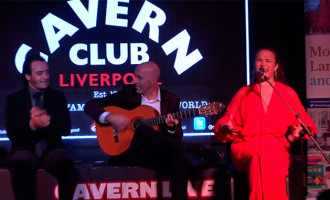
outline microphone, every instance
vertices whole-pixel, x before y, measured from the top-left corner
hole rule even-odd
[[[265,73],[268,71],[264,68],[262,67],[258,69],[257,73],[260,77],[264,76],[264,72]]]

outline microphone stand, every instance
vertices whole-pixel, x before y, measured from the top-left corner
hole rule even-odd
[[[270,79],[263,74],[262,75],[261,77],[264,77],[265,81],[267,81],[274,90],[279,96],[281,99],[293,114],[296,118],[300,124],[303,129],[303,133],[307,133],[311,139],[314,143],[315,145],[319,150],[325,159],[328,163],[329,164],[330,164],[330,160],[329,159],[321,148],[316,141],[311,133],[308,129],[306,125],[300,120],[299,115],[299,114],[294,112],[292,109],[283,98],[275,88],[273,84],[268,80]]]

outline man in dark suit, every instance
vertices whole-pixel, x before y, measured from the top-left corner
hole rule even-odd
[[[38,168],[43,168],[58,179],[59,183],[59,196],[60,200],[71,200],[73,195],[73,190],[75,185],[74,166],[73,160],[66,149],[61,137],[70,133],[71,124],[65,96],[61,91],[55,90],[49,87],[49,68],[44,59],[36,55],[27,58],[24,62],[22,76],[25,86],[23,89],[8,96],[6,100],[5,113],[5,119],[7,134],[12,144],[10,155],[9,167],[11,172],[11,176],[12,184],[16,200],[36,200],[36,173]]]
[[[187,166],[188,164],[186,152],[186,147],[182,141],[183,132],[182,131],[180,121],[168,113],[173,113],[179,111],[179,98],[173,94],[159,87],[158,82],[160,74],[160,70],[157,64],[153,62],[148,62],[137,66],[135,70],[135,85],[125,85],[122,90],[114,94],[101,99],[95,99],[88,101],[85,105],[85,112],[93,118],[97,122],[103,124],[109,124],[121,134],[120,132],[128,128],[130,122],[127,116],[108,112],[104,108],[108,106],[117,106],[129,110],[131,110],[141,105],[147,105],[155,109],[160,114],[167,115],[165,122],[159,133],[148,126],[143,124],[137,126],[129,149],[123,153],[110,158],[110,163],[120,165],[134,165],[151,168],[156,170],[156,172],[164,171],[168,173],[171,181],[172,199],[181,200],[187,199]]]

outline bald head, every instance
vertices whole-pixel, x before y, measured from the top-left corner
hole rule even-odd
[[[137,92],[141,94],[146,95],[154,94],[157,92],[158,86],[158,82],[160,75],[160,71],[159,67],[155,62],[149,61],[150,62],[143,63],[137,66],[135,70],[135,83]]]
[[[139,65],[136,67],[136,71],[139,70],[143,71],[143,73],[147,75],[151,78],[156,80],[156,82],[158,82],[160,75],[160,69],[158,65],[154,62],[152,61],[148,61],[150,62],[143,63]]]

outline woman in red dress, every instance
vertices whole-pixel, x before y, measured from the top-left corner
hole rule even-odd
[[[216,123],[214,131],[217,138],[222,142],[233,141],[231,145],[231,155],[234,166],[239,170],[244,172],[248,172],[249,178],[250,193],[249,200],[288,200],[286,188],[286,177],[288,173],[290,158],[290,143],[295,141],[300,137],[299,133],[302,129],[293,112],[297,113],[302,121],[314,135],[317,131],[316,126],[302,105],[297,93],[290,87],[278,81],[281,68],[276,52],[271,49],[262,49],[257,52],[255,62],[255,69],[257,77],[256,81],[252,84],[241,88],[235,95],[227,108],[226,114]],[[265,76],[278,92],[277,94],[272,86],[265,80]],[[291,108],[292,112],[287,106],[280,97],[282,97]]]

